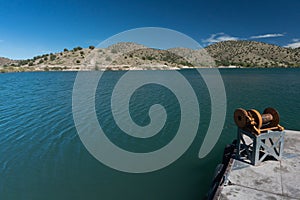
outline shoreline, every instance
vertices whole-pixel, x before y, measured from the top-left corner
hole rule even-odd
[[[296,67],[292,66],[288,67],[252,67],[232,66],[219,66],[217,67],[181,67],[183,68],[177,67],[135,67],[129,68],[131,67],[125,67],[121,68],[119,67],[115,67],[115,69],[111,67],[102,68],[97,70],[93,69],[83,68],[80,69],[76,68],[70,68],[54,67],[50,67],[46,69],[36,69],[32,70],[27,68],[20,69],[22,70],[16,69],[7,69],[6,71],[4,67],[0,68],[0,74],[11,73],[33,72],[81,72],[102,71],[113,71],[111,72],[118,71],[167,71],[178,70],[178,71],[182,70],[203,69],[255,69],[283,69],[300,68],[300,67]]]

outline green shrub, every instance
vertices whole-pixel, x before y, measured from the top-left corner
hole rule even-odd
[[[83,50],[81,49],[83,48],[79,46],[74,48],[73,47],[73,51]]]
[[[50,60],[53,61],[55,60],[57,56],[53,54],[50,54]]]
[[[64,48],[64,52],[68,52],[69,50],[66,48]]]
[[[187,61],[182,61],[178,63],[185,66],[193,67],[193,65]]]
[[[76,63],[79,64],[80,62],[80,60],[76,60]]]
[[[114,54],[118,52],[116,49],[111,49],[111,53],[115,53]]]
[[[19,66],[25,65],[29,63],[29,60],[23,60],[19,61]]]
[[[151,60],[155,59],[155,58],[151,56],[147,56],[147,60]]]
[[[52,67],[53,70],[58,71],[60,71],[64,68],[58,67]]]
[[[89,46],[89,49],[93,50],[94,48],[95,50],[95,46],[91,46],[93,45]]]

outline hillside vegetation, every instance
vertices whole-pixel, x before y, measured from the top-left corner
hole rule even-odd
[[[274,45],[259,42],[251,41],[226,41],[224,42],[220,42],[209,46],[205,48],[208,52],[215,60],[218,65],[235,65],[245,67],[300,67],[300,48],[294,49],[290,48],[286,48]]]
[[[213,44],[203,49],[196,50],[184,48],[175,48],[164,50],[149,48],[138,44],[127,42],[114,44],[106,48],[95,48],[93,45],[87,48],[77,47],[70,50],[65,49],[61,52],[47,54],[36,56],[31,59],[17,61],[4,58],[0,58],[0,72],[21,71],[29,71],[76,70],[103,70],[107,69],[112,70],[147,69],[176,69],[200,67],[209,67],[228,66],[233,65],[239,67],[300,67],[300,48],[292,49],[264,43],[251,41],[226,41]]]

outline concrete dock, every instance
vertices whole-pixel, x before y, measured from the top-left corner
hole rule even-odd
[[[294,131],[286,130],[284,148],[282,159],[279,161],[269,160],[263,162],[257,166],[254,166],[235,159],[232,159],[227,168],[227,172],[225,174],[225,181],[219,188],[214,199],[227,200],[243,200],[266,199],[271,200],[276,199],[285,200],[300,199],[300,131]]]

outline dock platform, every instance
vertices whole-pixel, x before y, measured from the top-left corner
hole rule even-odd
[[[284,148],[284,152],[280,161],[270,160],[263,162],[257,166],[254,166],[235,159],[231,159],[224,175],[224,182],[218,189],[213,199],[226,200],[245,200],[249,199],[254,200],[254,199],[283,200],[300,200],[300,131],[294,131],[286,130]]]

